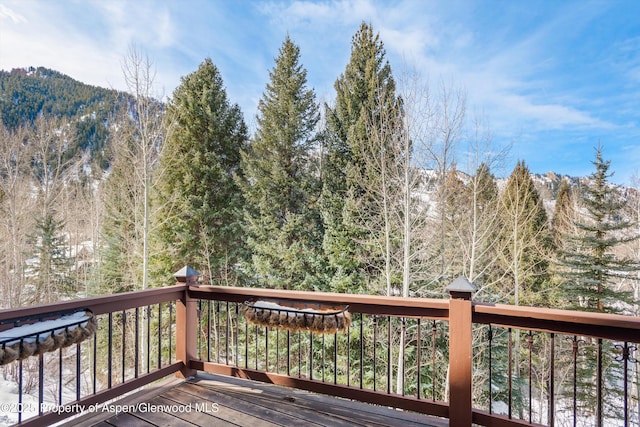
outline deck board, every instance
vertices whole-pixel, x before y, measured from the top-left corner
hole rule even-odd
[[[207,412],[207,417],[200,425],[218,425],[223,426],[227,425],[232,426],[242,425],[249,421],[253,422],[255,426],[264,427],[270,427],[274,425],[254,418],[250,419],[243,413],[231,407],[225,407],[218,404],[218,412],[214,412],[213,407],[211,407],[207,410],[197,413],[202,416],[202,412]],[[171,399],[175,402],[183,402],[187,404],[191,403],[193,405],[197,404],[212,405],[210,401],[203,402],[202,398],[196,395],[191,394],[183,390],[173,389],[163,394],[167,398]],[[194,422],[195,418],[189,419],[189,421]]]
[[[116,426],[125,426],[123,425],[134,427],[148,427],[158,425],[146,421],[126,412],[124,412],[114,416],[106,421],[109,425]]]
[[[84,416],[79,420],[70,421],[69,425],[96,426],[189,426],[249,426],[266,427],[303,425],[312,427],[325,426],[337,427],[358,426],[376,427],[387,426],[418,427],[439,427],[448,426],[448,421],[411,412],[382,407],[330,396],[321,395],[275,385],[217,375],[201,374],[186,381],[174,383],[169,387],[159,387],[156,393],[123,399],[121,404],[130,405],[131,411],[99,417]],[[144,402],[137,410],[132,404]],[[180,407],[181,411],[171,410]],[[148,410],[152,407],[159,410]]]

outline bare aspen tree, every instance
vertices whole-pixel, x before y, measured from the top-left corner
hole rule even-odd
[[[401,195],[401,207],[396,211],[401,225],[402,247],[400,262],[402,266],[402,295],[406,297],[410,296],[412,286],[425,280],[429,276],[430,262],[429,245],[423,243],[429,234],[430,222],[430,202],[427,195],[430,185],[427,172],[433,165],[431,156],[433,139],[428,135],[435,119],[429,85],[424,82],[417,73],[406,73],[401,80],[401,93],[403,113],[399,147],[401,151],[396,168]]]
[[[402,272],[396,262],[398,258],[398,251],[401,247],[400,243],[404,236],[394,213],[401,209],[400,202],[403,190],[400,169],[405,160],[403,156],[403,126],[401,103],[397,102],[393,108],[380,109],[380,113],[374,114],[366,121],[367,137],[359,147],[364,151],[360,156],[366,160],[364,167],[366,180],[362,185],[366,192],[366,199],[370,202],[365,205],[366,209],[358,212],[362,222],[368,229],[369,240],[367,244],[375,254],[374,259],[382,258],[380,265],[386,296],[395,295],[399,293],[394,287],[393,278],[399,276]],[[381,104],[388,103],[384,99]]]
[[[434,280],[439,284],[438,291],[443,292],[444,287],[448,284],[447,280],[454,278],[449,270],[448,264],[456,261],[447,256],[447,250],[448,238],[446,234],[447,222],[445,206],[449,191],[446,185],[448,171],[455,165],[456,148],[459,143],[464,124],[466,109],[466,93],[461,89],[448,85],[441,81],[435,101],[429,106],[431,121],[427,134],[430,141],[426,146],[430,151],[435,168],[438,192],[436,197],[439,213],[439,241],[436,246],[439,251],[440,264],[439,269],[439,276]]]
[[[135,103],[134,108],[135,115],[134,122],[135,135],[133,135],[135,148],[133,155],[135,164],[134,175],[142,189],[143,218],[141,223],[142,233],[142,289],[147,289],[149,278],[149,250],[150,220],[151,210],[150,205],[152,181],[154,169],[158,162],[161,145],[164,133],[162,110],[159,103],[154,97],[155,70],[152,62],[147,55],[138,50],[135,46],[131,46],[128,51],[122,64],[122,69],[129,92],[134,98]]]
[[[468,174],[466,186],[468,191],[469,199],[463,227],[457,230],[457,243],[462,250],[462,274],[477,286],[478,290],[474,296],[481,299],[486,292],[491,293],[503,276],[492,273],[496,270],[497,260],[496,254],[501,250],[499,246],[500,240],[495,238],[500,228],[500,218],[499,191],[491,170],[501,165],[510,148],[506,146],[501,147],[493,142],[489,128],[483,124],[480,118],[475,117],[466,144],[468,153],[466,167]]]
[[[547,280],[548,273],[547,268],[550,253],[547,217],[540,198],[531,178],[529,170],[521,160],[513,171],[502,194],[500,209],[503,218],[502,237],[504,242],[501,257],[503,267],[509,276],[508,286],[501,291],[510,296],[510,302],[515,305],[526,304],[531,304]]]
[[[446,235],[446,213],[444,209],[447,192],[445,184],[447,175],[455,163],[456,147],[462,135],[466,110],[466,96],[463,90],[441,82],[434,92],[427,82],[415,72],[406,74],[402,81],[402,93],[404,113],[404,137],[407,159],[403,164],[403,213],[409,212],[403,216],[404,239],[403,244],[403,268],[406,273],[403,277],[403,290],[408,294],[410,286],[417,284],[416,291],[420,296],[441,297],[450,268],[446,265],[450,260],[445,253],[448,239]]]
[[[19,128],[14,131],[10,131],[0,124],[0,245],[1,249],[0,254],[1,271],[4,279],[0,288],[1,308],[17,307],[26,304],[24,291],[26,259],[28,251],[27,235],[34,227],[34,217],[31,213],[35,210],[35,201],[31,194],[31,188],[29,180],[30,148],[27,143],[28,139],[26,128]]]
[[[430,249],[433,245],[433,215],[429,213],[429,200],[426,196],[430,183],[428,170],[436,170],[436,184],[439,189],[437,203],[441,213],[440,222],[442,229],[439,248],[442,266],[444,270],[444,251],[448,237],[444,229],[446,225],[444,207],[445,181],[453,166],[454,150],[462,132],[465,109],[464,92],[441,86],[437,97],[432,97],[429,86],[414,74],[405,79],[402,94],[394,109],[380,109],[369,117],[366,130],[365,165],[367,207],[377,210],[375,215],[368,211],[360,212],[362,218],[366,216],[371,246],[383,261],[381,271],[387,295],[400,294],[408,298],[412,293],[412,285],[430,278],[433,265],[428,262],[435,257]],[[403,366],[406,332],[402,329],[398,354],[396,390],[400,391],[404,375]],[[428,285],[423,287],[427,292],[433,292],[433,287]],[[378,99],[381,104],[388,105],[388,100]],[[437,283],[445,275],[441,272],[438,276]],[[451,261],[460,257],[451,256]]]

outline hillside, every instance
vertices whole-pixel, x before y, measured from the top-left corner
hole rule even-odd
[[[134,102],[133,98],[125,92],[85,84],[57,71],[42,67],[15,68],[10,71],[0,70],[0,118],[4,126],[11,130],[26,123],[32,123],[40,114],[59,119],[64,118],[70,121],[75,130],[75,147],[71,147],[68,155],[75,156],[78,150],[88,151],[92,162],[105,170],[109,165],[105,152],[108,145],[109,127],[112,117],[119,112],[124,105],[131,106]],[[564,175],[559,170],[543,174],[532,174],[536,187],[544,202],[548,214],[552,214],[556,195],[562,179],[567,178],[572,186],[579,191],[586,182],[586,177],[571,177]],[[506,183],[505,179],[498,179],[498,184],[501,188]],[[423,189],[427,194],[429,189]],[[626,189],[620,188],[623,193]]]
[[[18,68],[10,71],[0,70],[0,117],[4,126],[10,130],[32,122],[40,115],[68,120],[74,128],[75,146],[70,147],[69,155],[73,156],[80,150],[88,150],[94,162],[104,169],[109,165],[103,154],[109,134],[108,125],[111,117],[119,111],[121,106],[130,101],[130,96],[126,93],[85,84],[59,72],[41,67]]]

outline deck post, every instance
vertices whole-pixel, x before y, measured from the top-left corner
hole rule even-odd
[[[459,277],[446,288],[450,295],[449,318],[449,371],[449,412],[450,426],[472,426],[472,420],[472,304],[471,297],[476,288],[473,284],[463,277]]]
[[[190,267],[186,266],[174,274],[178,284],[186,285],[182,298],[176,301],[176,358],[184,363],[183,367],[177,375],[182,378],[190,377],[195,375],[197,371],[189,366],[189,361],[197,359],[197,301],[189,296],[189,286],[197,286],[199,273]]]

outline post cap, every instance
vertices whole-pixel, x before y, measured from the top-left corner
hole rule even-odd
[[[476,286],[466,278],[461,276],[448,285],[446,289],[449,293],[452,298],[459,298],[470,299],[472,293],[477,290]]]
[[[193,285],[197,284],[197,279],[200,275],[200,273],[191,267],[186,265],[174,274],[174,276],[177,281],[181,283],[185,283],[189,285]]]

